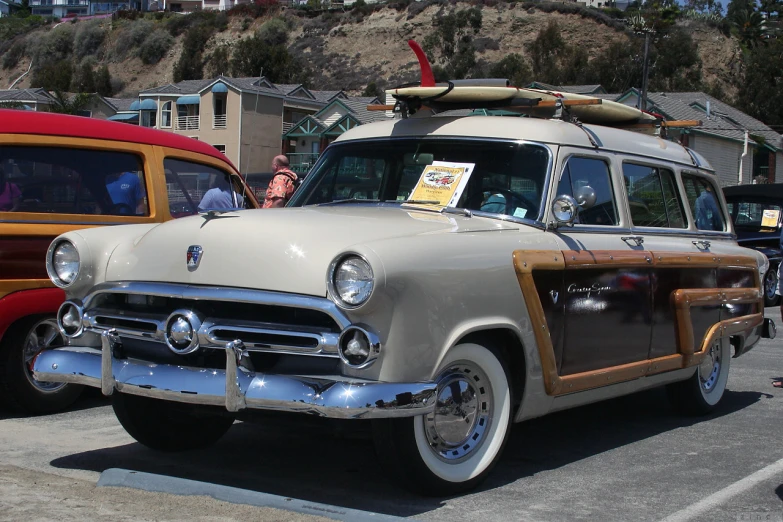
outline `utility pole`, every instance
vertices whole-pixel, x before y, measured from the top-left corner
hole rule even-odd
[[[640,110],[646,110],[647,100],[648,75],[649,71],[648,58],[649,48],[650,30],[644,30],[645,37],[643,65],[643,71],[642,88],[640,104]]]

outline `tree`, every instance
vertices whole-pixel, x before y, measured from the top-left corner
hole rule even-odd
[[[767,29],[765,21],[761,13],[755,10],[755,8],[751,8],[744,10],[737,10],[728,18],[736,31],[741,44],[746,48],[754,48],[765,43],[765,39],[767,35]]]
[[[365,89],[362,94],[363,97],[373,97],[377,98],[382,101],[385,99],[385,92],[380,88],[378,86],[375,82],[370,82]]]
[[[113,95],[113,89],[111,81],[111,76],[107,66],[105,65],[99,67],[95,73],[94,78],[95,91],[100,95],[105,97],[109,97]]]
[[[737,103],[740,109],[752,116],[770,125],[783,126],[783,106],[780,102],[780,97],[783,92],[783,39],[773,39],[769,45],[756,48],[745,56],[743,88],[738,91]]]
[[[513,86],[521,87],[530,83],[533,79],[532,71],[530,67],[521,55],[516,53],[513,53],[506,56],[500,61],[493,65],[490,69],[490,76],[494,78],[507,78]]]
[[[461,79],[470,75],[476,67],[475,49],[473,45],[473,35],[477,34],[482,25],[482,14],[480,9],[476,7],[453,12],[443,16],[436,17],[433,21],[433,31],[424,40],[422,46],[434,66],[433,71],[436,77],[440,79]]]
[[[58,90],[54,90],[54,101],[50,106],[50,112],[75,115],[87,108],[92,98],[92,95],[88,93],[81,93],[77,94],[71,98],[67,98],[65,94]]]
[[[310,71],[297,61],[288,51],[286,45],[270,45],[263,37],[257,33],[252,37],[242,40],[236,44],[231,60],[231,69],[234,76],[246,76],[257,77],[261,75],[262,69],[264,76],[277,83],[305,83],[309,77]]]
[[[75,73],[72,78],[70,90],[74,92],[85,92],[89,93],[96,92],[94,75],[92,67],[90,63],[86,61]]]
[[[179,82],[185,80],[195,80],[203,78],[203,69],[204,65],[203,54],[203,50],[207,42],[212,35],[212,29],[204,25],[200,25],[190,28],[186,33],[182,51],[173,71],[174,81]]]
[[[70,60],[65,59],[54,63],[50,63],[42,65],[34,70],[31,81],[31,87],[40,87],[50,91],[66,91],[70,88],[73,72]]]

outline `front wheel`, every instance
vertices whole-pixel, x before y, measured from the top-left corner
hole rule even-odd
[[[455,347],[446,356],[437,377],[437,400],[434,413],[410,418],[377,420],[373,424],[373,437],[379,458],[392,473],[401,485],[418,494],[442,496],[470,490],[484,480],[499,459],[509,435],[511,424],[512,398],[508,370],[502,359],[492,350],[476,344],[463,344]]]
[[[778,279],[778,267],[771,264],[764,277],[764,302],[765,306],[776,306],[780,300],[780,296],[777,295]]]
[[[112,405],[119,422],[132,437],[140,443],[154,450],[172,452],[204,448],[216,443],[228,430],[233,423],[234,419],[216,412],[165,401],[115,392],[112,396]]]
[[[705,415],[713,411],[721,400],[725,391],[729,372],[731,357],[731,347],[728,339],[719,339],[713,343],[694,375],[687,380],[667,385],[667,392],[672,403],[676,408],[685,413],[695,415]]]
[[[50,413],[64,410],[74,403],[84,389],[80,385],[39,381],[34,378],[32,369],[35,358],[43,351],[63,346],[65,341],[53,317],[35,316],[19,320],[7,330],[0,344],[0,400],[15,409],[33,414]]]

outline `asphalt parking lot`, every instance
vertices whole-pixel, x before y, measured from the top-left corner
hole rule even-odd
[[[107,401],[91,390],[71,412],[41,417],[20,417],[0,410],[0,520],[319,520],[314,516],[298,512],[222,501],[204,496],[183,496],[124,487],[96,487],[102,472],[115,468],[230,487],[282,497],[284,501],[313,506],[330,518],[351,518],[344,514],[355,510],[428,521],[690,520],[783,521],[783,390],[772,387],[772,379],[783,377],[783,338],[763,341],[745,356],[732,360],[728,390],[720,411],[702,419],[681,417],[670,408],[663,390],[654,390],[552,415],[515,426],[501,463],[479,490],[456,498],[437,499],[417,497],[391,484],[383,474],[363,428],[296,418],[269,419],[268,423],[239,423],[212,449],[170,455],[151,452],[133,441],[119,426]],[[767,309],[767,316],[775,319],[782,334],[778,309]]]

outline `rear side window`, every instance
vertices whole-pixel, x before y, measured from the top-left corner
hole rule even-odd
[[[184,160],[169,158],[165,158],[164,165],[170,214],[175,218],[193,215],[201,211],[245,208],[245,202],[249,201],[242,193],[242,186],[238,184],[238,180],[226,171],[211,166]]]
[[[590,187],[596,195],[596,201],[592,207],[585,209],[579,209],[575,224],[590,225],[618,225],[618,216],[612,188],[609,166],[602,160],[578,157],[570,157],[567,162],[557,190],[557,195],[569,195],[578,199],[579,191]]]
[[[707,231],[724,231],[726,228],[726,222],[720,207],[715,186],[708,180],[699,176],[687,174],[683,174],[682,179],[688,201],[693,216],[696,222],[697,229]]]
[[[628,163],[623,163],[623,170],[624,180],[632,221],[635,226],[650,227],[687,228],[683,206],[678,194],[673,172],[667,169]]]
[[[149,214],[144,176],[143,163],[140,157],[132,153],[59,147],[1,146],[0,151],[0,212],[22,212],[48,214],[130,215],[145,216]]]

